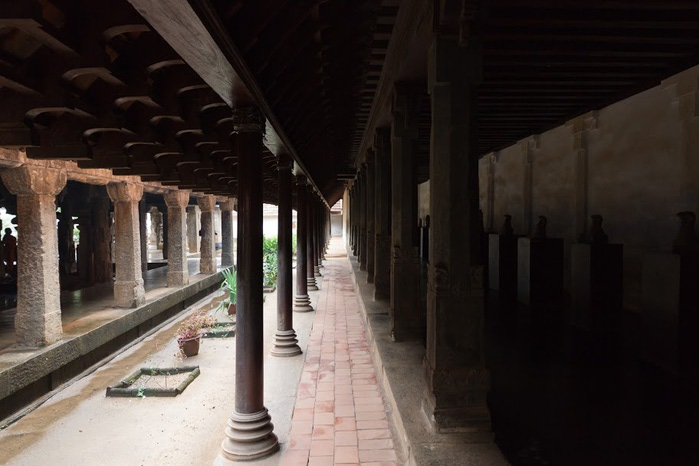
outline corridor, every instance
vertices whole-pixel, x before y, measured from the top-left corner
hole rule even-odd
[[[206,339],[199,355],[183,360],[177,359],[174,332],[179,322],[195,308],[214,308],[222,297],[218,293],[197,303],[164,327],[125,350],[96,370],[63,386],[47,401],[0,431],[0,464],[16,466],[42,465],[49,461],[56,465],[221,465],[236,464],[218,456],[227,418],[234,404],[235,340],[230,338]],[[245,463],[255,465],[330,465],[335,464],[392,465],[403,464],[395,443],[390,417],[376,381],[376,372],[368,349],[364,324],[350,276],[350,267],[340,238],[333,238],[320,282],[320,291],[310,292],[315,312],[294,314],[294,325],[303,354],[292,358],[270,357],[276,323],[276,293],[267,294],[264,307],[265,399],[280,442],[281,452],[265,459]],[[181,395],[171,398],[106,398],[105,389],[126,377],[139,367],[167,367],[199,365],[202,373]]]

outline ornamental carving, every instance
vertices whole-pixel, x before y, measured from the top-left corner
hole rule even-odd
[[[257,107],[241,107],[232,109],[233,115],[233,129],[235,133],[248,132],[260,132],[264,134],[265,130],[265,124],[266,120],[264,116]]]

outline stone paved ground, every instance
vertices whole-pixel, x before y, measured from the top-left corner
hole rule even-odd
[[[346,464],[373,466],[389,466],[401,464],[393,440],[392,428],[377,380],[376,371],[369,350],[364,326],[341,239],[333,238],[322,273],[321,289],[311,295],[316,314],[307,350],[292,420],[289,449],[284,452],[281,465],[288,466],[306,465],[315,466]]]

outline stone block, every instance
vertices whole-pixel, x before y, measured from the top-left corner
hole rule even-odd
[[[517,291],[517,236],[506,237],[495,234],[488,234],[488,280],[489,288],[505,295],[514,296]]]
[[[519,301],[527,305],[550,304],[556,304],[562,299],[564,282],[564,243],[562,238],[533,239],[527,238],[519,238],[517,245],[517,297]]]
[[[591,331],[605,333],[618,327],[620,321],[623,304],[623,245],[619,244],[596,245],[586,244],[573,244],[571,252],[571,324]]]
[[[656,253],[644,255],[642,278],[642,312],[641,353],[646,360],[676,375],[686,375],[690,372],[696,372],[696,356],[699,349],[699,339],[695,337],[699,322],[699,293],[697,287],[699,280],[699,255],[695,254],[681,256],[673,253]]]

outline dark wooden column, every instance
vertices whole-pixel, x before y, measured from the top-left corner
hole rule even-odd
[[[315,273],[317,267],[315,246],[314,245],[315,232],[313,220],[314,212],[313,193],[307,188],[306,204],[307,210],[306,226],[307,230],[306,244],[307,248],[307,289],[310,291],[316,291],[319,289],[316,282]]]
[[[358,244],[359,250],[359,260],[360,270],[364,271],[366,270],[367,260],[366,240],[367,236],[367,193],[366,189],[367,185],[366,176],[366,166],[362,164],[362,166],[359,178],[359,193],[360,201],[359,205],[360,213],[359,211],[360,232]]]
[[[424,92],[424,86],[400,83],[396,85],[394,92],[393,108],[391,173],[392,177],[392,241],[390,314],[391,322],[391,336],[395,341],[420,340],[424,339],[425,319],[420,305],[419,294],[419,257],[417,235],[417,188],[415,168],[415,152],[418,133],[418,119],[419,100]]]
[[[321,260],[321,243],[319,226],[320,216],[320,212],[319,208],[320,204],[318,197],[314,196],[312,199],[311,207],[312,213],[311,219],[313,232],[314,268],[314,277],[322,277],[320,272]]]
[[[376,150],[375,173],[375,197],[376,201],[375,214],[375,229],[376,233],[375,240],[374,279],[375,290],[374,299],[390,299],[391,239],[391,159],[390,128],[382,128],[377,130],[375,141]]]
[[[265,119],[256,107],[234,109],[234,130],[238,135],[231,141],[238,144],[238,188],[239,202],[237,268],[237,295],[235,401],[235,409],[229,418],[222,447],[224,457],[230,460],[249,460],[266,456],[280,450],[267,409],[264,405],[263,343],[262,238],[263,219],[262,202],[262,132],[265,126]]]
[[[277,290],[277,329],[271,355],[284,357],[294,356],[302,353],[293,327],[292,296],[292,197],[291,175],[292,162],[290,157],[285,154],[281,154],[278,159],[278,180],[279,184],[278,225],[278,267]]]
[[[350,203],[349,207],[350,223],[350,245],[352,253],[355,257],[357,255],[356,246],[356,238],[357,216],[357,203],[358,205],[357,196],[357,180],[355,180],[350,190]]]
[[[427,308],[427,336],[425,366],[428,390],[424,405],[427,416],[438,429],[490,430],[490,417],[486,399],[490,384],[489,371],[485,368],[483,327],[484,323],[483,264],[481,249],[481,225],[479,213],[478,159],[476,139],[477,111],[477,90],[480,79],[480,50],[477,39],[469,39],[463,47],[455,37],[446,37],[436,34],[429,52],[428,89],[431,97],[432,117],[430,175],[434,181],[430,187],[430,224]]]
[[[307,225],[306,180],[305,176],[297,176],[297,232],[296,287],[296,293],[293,310],[296,312],[306,312],[313,311],[310,298],[308,294],[307,281]]]
[[[367,227],[366,244],[366,261],[367,283],[373,283],[374,279],[375,257],[374,258],[375,236],[375,207],[376,203],[375,190],[375,151],[371,149],[366,152],[366,194],[367,198],[366,205],[366,223]]]

